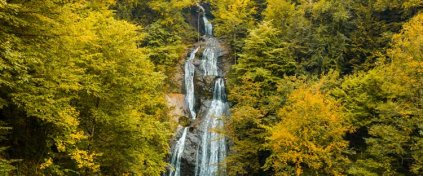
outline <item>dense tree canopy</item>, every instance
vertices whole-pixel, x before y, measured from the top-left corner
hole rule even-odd
[[[164,98],[165,93],[182,91],[169,79],[175,75],[191,44],[200,40],[199,3],[207,9],[206,15],[214,25],[214,34],[229,48],[223,48],[230,53],[223,58],[233,63],[228,74],[228,95],[231,106],[231,117],[226,119],[224,133],[230,142],[228,156],[225,161],[228,175],[423,175],[423,0],[207,0],[203,1],[185,0],[36,0],[0,0],[0,172],[4,175],[162,175],[166,169],[170,138],[175,125],[169,119],[169,109]]]
[[[116,19],[110,8],[114,1],[66,1],[44,0],[42,1],[1,1],[0,18],[1,23],[0,36],[1,76],[0,80],[1,100],[1,120],[7,123],[3,125],[13,127],[6,136],[8,140],[1,142],[10,148],[4,151],[4,157],[24,160],[15,164],[18,169],[15,173],[27,175],[87,175],[97,173],[121,175],[126,174],[159,175],[166,165],[164,158],[168,150],[168,138],[170,134],[163,94],[163,85],[164,75],[154,71],[154,66],[148,58],[148,48],[140,48],[137,43],[147,36],[141,31],[141,27]],[[12,167],[1,165],[8,169]]]
[[[229,175],[405,175],[422,175],[421,159],[422,89],[422,30],[421,13],[422,3],[415,1],[343,1],[319,0],[315,1],[267,0],[260,19],[252,15],[253,20],[259,20],[248,29],[248,35],[241,39],[244,44],[230,73],[229,88],[229,97],[234,104],[226,132],[234,144],[227,160]],[[255,8],[263,8],[256,3]]]

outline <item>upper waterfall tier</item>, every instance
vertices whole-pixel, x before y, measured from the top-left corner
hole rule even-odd
[[[209,36],[212,36],[213,34],[213,28],[212,24],[208,21],[207,17],[205,15],[203,16],[203,20],[205,27],[205,34]]]
[[[212,37],[210,37],[206,39],[206,44],[205,48],[203,52],[201,63],[201,70],[203,71],[203,75],[206,76],[218,76],[218,59],[220,52],[220,45],[216,38]]]

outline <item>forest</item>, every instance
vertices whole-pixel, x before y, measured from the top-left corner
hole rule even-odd
[[[213,34],[227,51],[219,62],[229,63],[226,78],[215,78],[225,83],[230,114],[220,119],[224,122],[223,128],[212,130],[225,137],[227,152],[218,173],[195,174],[201,176],[215,175],[244,176],[290,175],[415,176],[423,175],[423,0],[139,0],[0,0],[0,175],[130,175],[161,176],[173,169],[169,162],[176,136],[175,131],[182,126],[195,126],[195,122],[174,121],[171,112],[175,109],[166,101],[166,95],[185,92],[176,78],[190,50],[205,37],[201,26],[208,23],[199,20],[201,15],[208,18],[213,25]]]

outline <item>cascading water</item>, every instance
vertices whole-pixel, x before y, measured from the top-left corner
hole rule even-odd
[[[215,131],[223,128],[223,122],[222,117],[228,115],[228,105],[226,100],[226,96],[224,82],[224,78],[218,77],[215,81],[213,92],[213,99],[201,125],[203,131],[201,135],[201,143],[198,148],[195,175],[202,176],[224,175],[225,166],[222,164],[226,156],[227,149],[225,137],[222,134]],[[207,37],[206,43],[206,47],[203,53],[201,67],[203,72],[203,76],[215,76],[215,77],[219,76],[217,63],[220,47],[217,39],[212,36],[212,26],[204,15],[203,19],[205,24],[205,29]]]
[[[228,114],[228,105],[226,101],[226,96],[224,82],[223,78],[216,78],[213,94],[213,99],[210,108],[207,113],[205,117],[201,127],[204,131],[201,137],[201,144],[197,152],[197,158],[196,175],[201,176],[205,176],[224,175],[224,165],[222,165],[222,162],[226,156],[226,141],[223,135],[212,130],[217,130],[223,128],[223,121],[221,118]]]
[[[196,117],[196,113],[194,109],[195,104],[194,85],[194,75],[195,67],[192,63],[195,57],[196,52],[198,51],[199,47],[198,47],[192,51],[189,58],[188,59],[185,63],[185,81],[184,79],[185,84],[185,88],[186,92],[185,97],[185,102],[187,106],[190,113],[192,119],[195,119]]]
[[[185,74],[184,78],[186,94],[185,97],[185,103],[188,108],[189,111],[192,119],[195,119],[196,115],[194,108],[195,103],[194,88],[194,75],[195,67],[192,63],[195,57],[195,55],[199,49],[199,47],[198,47],[191,52],[189,57],[185,63],[185,70],[184,68]],[[181,174],[181,159],[183,151],[184,151],[185,145],[186,136],[187,136],[188,127],[184,127],[183,130],[182,134],[180,138],[176,143],[172,154],[171,161],[172,168],[169,172],[169,176],[180,176]]]
[[[204,76],[218,76],[218,68],[217,64],[218,56],[220,51],[219,50],[220,46],[219,43],[215,37],[209,36],[206,40],[206,46],[203,52],[201,63],[201,67]]]
[[[227,150],[226,140],[223,134],[216,131],[222,129],[224,125],[223,118],[229,115],[229,108],[227,103],[223,73],[218,66],[218,59],[220,55],[220,45],[217,39],[213,37],[213,27],[205,15],[205,11],[203,7],[198,5],[199,9],[202,11],[203,17],[205,36],[205,45],[200,62],[199,70],[201,71],[202,80],[214,80],[213,90],[213,97],[210,104],[210,98],[200,93],[198,99],[200,99],[201,108],[197,115],[194,107],[196,98],[194,92],[194,79],[199,82],[194,75],[196,68],[194,64],[195,56],[199,49],[199,46],[191,52],[189,57],[186,61],[184,67],[185,74],[184,79],[186,93],[185,98],[186,110],[192,120],[201,121],[200,123],[193,122],[192,129],[188,130],[188,127],[183,128],[181,136],[174,145],[174,149],[172,153],[171,160],[172,169],[168,172],[170,176],[190,175],[203,176],[208,176],[225,175],[225,166],[223,162],[226,156]],[[204,85],[213,84],[207,81],[206,84],[200,84],[200,89],[204,91],[208,92],[209,88],[205,88]],[[196,124],[200,124],[198,127]]]
[[[213,27],[211,23],[210,23],[205,15],[203,16],[203,20],[205,27],[205,34],[209,36],[212,36],[213,35],[212,32]],[[204,9],[203,7],[202,9]]]
[[[181,172],[180,173],[181,158],[183,150],[184,150],[186,137],[187,133],[188,127],[184,127],[183,132],[181,137],[177,142],[174,149],[173,154],[172,152],[171,163],[173,168],[170,170],[169,175],[170,176],[180,176]]]

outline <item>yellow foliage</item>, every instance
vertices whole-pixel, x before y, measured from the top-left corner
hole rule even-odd
[[[253,7],[254,2],[249,0],[211,0],[211,4],[215,7],[213,14],[216,18],[214,22],[216,27],[216,31],[217,35],[222,36],[226,35],[231,37],[236,34],[237,30],[245,30],[245,27],[250,28],[254,23],[252,16],[256,11],[254,5]]]
[[[79,122],[77,118],[79,114],[77,110],[75,108],[71,107],[64,109],[58,112],[58,118],[59,124],[63,126],[64,127],[68,127],[73,128],[78,126],[79,124]]]
[[[295,5],[289,1],[285,0],[267,0],[268,5],[264,13],[265,16],[267,21],[274,20],[283,20],[285,21],[296,13],[300,13],[300,11],[296,10]]]
[[[38,167],[42,170],[45,169],[49,167],[53,164],[53,159],[51,158],[47,158],[49,159],[46,159],[44,163],[43,163]]]
[[[341,154],[347,147],[347,141],[342,140],[342,136],[348,131],[344,117],[337,102],[320,91],[320,85],[317,84],[311,87],[301,87],[291,93],[288,100],[288,105],[279,110],[279,115],[281,119],[280,123],[271,128],[271,135],[268,139],[268,143],[273,153],[268,162],[266,167],[273,167],[277,175],[286,175],[291,174],[300,175],[309,171],[318,172],[323,172],[323,174],[336,175],[342,175],[343,170],[342,167],[348,160]],[[292,166],[294,170],[288,170]]]
[[[404,59],[409,60],[423,61],[423,13],[419,13],[414,17],[407,23],[403,27],[402,32],[393,36],[393,48],[388,51],[389,55],[393,60],[394,63],[404,63]],[[413,63],[416,64],[418,63]]]
[[[92,170],[92,172],[98,172],[100,168],[100,165],[95,163],[94,162],[94,158],[98,155],[96,154],[86,152],[88,151],[80,150],[76,149],[70,153],[72,159],[77,163],[77,167],[81,169],[82,168],[86,168]]]

